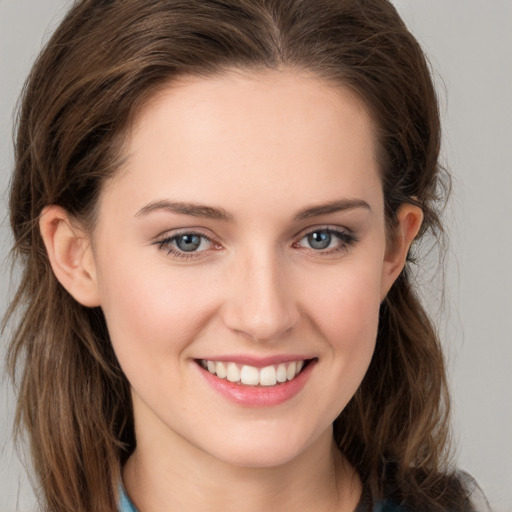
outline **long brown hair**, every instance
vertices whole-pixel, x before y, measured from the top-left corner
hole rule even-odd
[[[115,511],[121,466],[135,446],[129,386],[117,362],[101,310],[80,305],[59,284],[51,270],[37,223],[43,207],[55,203],[86,224],[93,226],[95,207],[103,183],[115,172],[122,157],[123,138],[141,105],[160,87],[183,75],[211,76],[228,69],[302,69],[354,91],[364,101],[376,124],[388,230],[391,235],[398,207],[405,202],[419,204],[425,215],[420,237],[442,233],[439,211],[445,191],[439,164],[440,132],[437,100],[425,55],[388,0],[77,0],[40,55],[26,83],[18,119],[15,168],[10,197],[11,222],[15,238],[14,252],[24,272],[6,318],[14,325],[8,360],[13,377],[19,371],[16,428],[27,433],[34,465],[40,482],[43,509],[53,512]],[[335,437],[342,451],[360,473],[372,503],[388,494],[416,510],[458,510],[462,504],[456,481],[446,474],[449,404],[443,358],[436,332],[420,302],[410,278],[410,261],[382,304],[376,351],[362,385],[335,423]]]

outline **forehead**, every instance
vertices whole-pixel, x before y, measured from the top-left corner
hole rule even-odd
[[[139,112],[126,139],[125,150],[125,163],[119,175],[122,181],[132,181],[132,192],[145,192],[149,195],[183,195],[208,203],[212,194],[219,193],[218,199],[232,198],[233,189],[238,191],[242,202],[249,198],[274,195],[302,197],[318,202],[332,200],[334,182],[340,185],[339,196],[360,195],[366,190],[380,184],[376,159],[375,129],[372,120],[360,99],[348,89],[330,84],[311,74],[289,70],[258,72],[231,71],[214,77],[186,77],[158,91]]]

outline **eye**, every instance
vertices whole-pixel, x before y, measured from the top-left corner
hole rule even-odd
[[[195,254],[210,250],[214,245],[212,241],[203,234],[191,232],[183,232],[165,238],[156,242],[156,243],[160,249],[167,251],[167,253],[177,258],[182,257],[193,257]]]
[[[209,244],[209,240],[207,240],[202,236],[193,233],[187,234],[179,235],[174,238],[174,241],[178,249],[185,252],[189,252],[198,251],[199,249],[204,250],[205,248],[204,246]]]
[[[316,231],[309,234],[306,238],[307,242],[311,248],[315,249],[320,250],[326,249],[330,247],[333,240],[332,234],[328,231]]]
[[[317,229],[308,233],[297,242],[296,246],[314,250],[315,251],[334,252],[345,249],[356,241],[355,236],[351,233],[344,231],[325,228],[326,229]]]

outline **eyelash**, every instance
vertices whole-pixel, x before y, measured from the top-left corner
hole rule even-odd
[[[193,251],[187,252],[173,246],[172,244],[176,242],[176,240],[187,235],[192,236],[196,236],[200,238],[204,241],[205,240],[213,246],[219,245],[214,242],[211,238],[201,233],[190,231],[183,231],[170,236],[169,236],[155,242],[160,250],[165,250],[167,254],[176,259],[188,260],[199,257],[203,251]]]
[[[341,230],[324,227],[312,229],[301,234],[299,239],[291,245],[295,248],[303,248],[311,252],[316,255],[326,255],[338,253],[345,251],[351,246],[358,242],[358,237],[350,231],[346,230]],[[201,238],[201,244],[205,240],[215,248],[220,250],[221,246],[209,237],[201,233],[193,231],[183,231],[161,239],[155,242],[159,249],[167,252],[168,255],[176,259],[183,260],[189,260],[201,257],[201,253],[206,252],[208,249],[201,251],[191,251],[187,252],[173,246],[179,238],[187,235]],[[338,247],[323,249],[306,248],[300,245],[300,242],[316,233],[323,233],[337,238],[340,243]]]
[[[350,231],[346,230],[342,230],[325,227],[321,227],[310,230],[305,233],[301,234],[300,239],[292,245],[295,247],[301,247],[300,242],[316,233],[321,233],[333,236],[338,239],[339,245],[333,248],[319,249],[310,248],[304,248],[312,252],[316,255],[325,255],[334,254],[346,251],[351,246],[358,242],[358,239],[356,235]]]

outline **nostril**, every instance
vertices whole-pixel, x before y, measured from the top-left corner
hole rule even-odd
[[[252,341],[259,342],[266,342],[277,339],[290,332],[300,320],[300,314],[291,288],[283,282],[283,278],[272,268],[276,265],[265,258],[265,261],[255,262],[249,261],[242,271],[234,273],[229,295],[224,302],[221,311],[225,325],[231,330]]]

